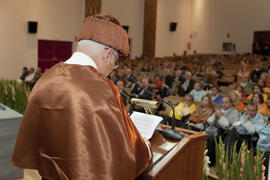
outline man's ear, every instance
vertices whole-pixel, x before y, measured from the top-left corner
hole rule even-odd
[[[112,58],[113,53],[113,49],[111,48],[107,48],[109,49],[105,49],[105,52],[104,55],[106,63],[110,58]]]

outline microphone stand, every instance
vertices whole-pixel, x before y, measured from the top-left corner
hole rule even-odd
[[[133,110],[133,106],[131,102],[132,97],[131,96],[127,94],[123,91],[119,89],[120,93],[122,94],[129,99],[130,106],[129,113],[130,114],[131,114]]]
[[[144,90],[148,93],[152,95],[159,100],[160,100],[170,106],[173,111],[171,126],[171,129],[166,129],[162,131],[162,134],[167,138],[174,140],[181,140],[183,137],[179,132],[175,130],[175,110],[172,104],[165,100],[161,98],[147,89],[148,88],[144,88]]]

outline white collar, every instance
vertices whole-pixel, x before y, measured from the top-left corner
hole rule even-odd
[[[93,59],[87,55],[83,53],[79,52],[75,52],[69,59],[64,62],[66,64],[74,64],[86,66],[90,66],[96,69],[97,69],[97,66]]]

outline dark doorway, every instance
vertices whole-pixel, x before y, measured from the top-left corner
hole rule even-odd
[[[270,31],[256,31],[254,32],[253,49],[253,54],[258,54],[266,56],[266,55],[270,55]]]
[[[42,69],[42,71],[43,73],[45,69],[49,69],[50,68],[54,65],[58,63],[66,60],[71,57],[72,53],[72,42],[66,41],[61,41],[43,40],[38,40],[38,67]]]

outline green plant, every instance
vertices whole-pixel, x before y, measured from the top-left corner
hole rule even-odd
[[[255,157],[252,149],[250,150],[248,149],[246,144],[242,143],[239,151],[238,153],[237,148],[236,143],[235,143],[231,153],[231,157],[229,158],[228,152],[227,148],[225,151],[225,146],[220,137],[218,143],[215,139],[216,147],[216,162],[218,179],[221,180],[244,180],[249,179],[251,180],[256,179],[260,180],[264,179],[262,166],[263,168],[264,153],[258,150],[257,149]]]
[[[0,102],[9,107],[12,109],[13,109],[20,113],[24,113],[25,110],[27,105],[28,99],[29,89],[27,85],[25,84],[21,84],[15,81],[1,80],[0,81]]]

